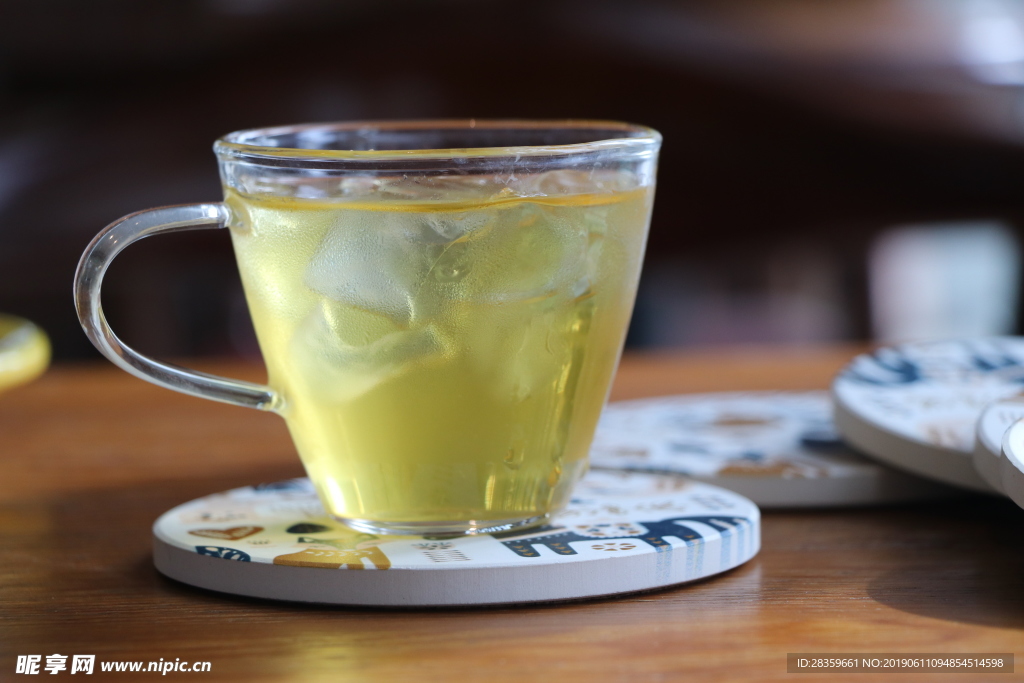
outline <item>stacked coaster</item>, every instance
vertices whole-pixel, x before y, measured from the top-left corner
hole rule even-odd
[[[826,392],[737,392],[696,395],[673,396],[609,404],[601,418],[591,453],[593,467],[636,471],[676,473],[738,492],[765,508],[810,507],[895,503],[949,495],[948,488],[905,473],[863,457],[842,443],[832,421],[832,402]]]
[[[833,383],[837,426],[848,443],[877,459],[930,478],[973,490],[994,493],[1002,489],[999,477],[1002,435],[1020,411],[1008,400],[1024,392],[1024,340],[1017,338],[993,338],[985,339],[919,343],[879,349],[872,354],[856,357]]]
[[[1024,421],[1018,421],[1009,428],[1004,436],[1002,444],[1002,457],[1000,461],[1000,488],[1007,495],[1019,506],[1024,508]]]
[[[171,578],[200,587],[233,594],[303,602],[381,606],[441,606],[519,603],[589,598],[657,588],[701,579],[729,570],[753,558],[760,546],[760,514],[753,502],[727,490],[674,476],[593,471],[581,482],[569,507],[554,517],[549,525],[524,531],[460,537],[380,536],[353,531],[326,515],[307,478],[234,490],[190,501],[167,512],[154,523],[154,559],[157,569]]]
[[[976,442],[972,456],[974,466],[978,473],[993,490],[1006,493],[1002,482],[1006,459],[1003,452],[1004,439],[1010,427],[1024,418],[1024,396],[994,402],[984,409],[978,422]]]

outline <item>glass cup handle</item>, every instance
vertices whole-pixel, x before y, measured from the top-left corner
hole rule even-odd
[[[142,238],[161,233],[198,229],[226,227],[228,209],[222,203],[206,203],[163,207],[136,212],[111,223],[93,239],[86,249],[77,267],[74,286],[74,296],[79,319],[88,337],[101,353],[116,365],[129,373],[163,387],[196,396],[261,410],[276,411],[280,403],[279,395],[267,386],[229,379],[187,369],[152,359],[143,355],[121,342],[108,325],[101,306],[100,293],[103,277],[112,260],[128,245]]]

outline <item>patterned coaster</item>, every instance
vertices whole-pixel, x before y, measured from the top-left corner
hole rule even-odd
[[[980,491],[993,492],[971,463],[977,424],[985,407],[993,402],[1021,394],[1024,389],[1024,339],[1007,337],[999,338],[921,343],[881,349],[854,359],[837,378],[833,386],[833,394],[836,404],[836,424],[846,440],[861,451],[886,462],[937,480]]]
[[[1002,491],[1002,472],[1004,455],[1002,451],[1003,439],[1008,429],[1016,422],[1024,418],[1024,396],[994,402],[984,409],[977,425],[976,444],[972,454],[974,467],[981,477],[996,491]]]
[[[193,585],[227,593],[291,601],[378,606],[429,606],[516,603],[588,598],[656,588],[701,579],[738,566],[756,555],[760,542],[760,514],[754,503],[732,492],[675,476],[593,471],[581,482],[569,507],[555,517],[551,525],[530,530],[488,535],[449,537],[377,536],[354,531],[326,516],[307,478],[233,490],[188,502],[163,514],[153,526],[155,567],[165,575]]]
[[[1000,482],[1002,491],[1021,507],[1024,508],[1024,420],[1014,423],[1006,432],[1002,444],[1002,451],[1003,457],[1000,462],[1001,477]]]
[[[950,489],[889,468],[857,454],[842,444],[832,422],[832,404],[826,392],[736,392],[663,397],[610,404],[603,413],[591,452],[591,462],[595,467],[654,472],[672,472],[724,487],[744,495],[763,507],[832,506],[900,502],[950,494]]]

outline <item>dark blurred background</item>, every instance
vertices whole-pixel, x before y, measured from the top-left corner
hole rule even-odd
[[[300,0],[35,0],[0,4],[0,311],[29,317],[47,329],[59,360],[96,357],[75,319],[70,287],[77,258],[96,231],[123,214],[158,205],[217,200],[221,194],[211,144],[220,135],[241,128],[330,120],[447,117],[608,118],[652,125],[665,135],[651,241],[629,345],[638,348],[749,342],[797,343],[1017,332],[1019,325],[1019,240],[1024,221],[1024,8],[1018,0],[647,0],[393,1]],[[166,236],[133,246],[111,267],[103,297],[112,324],[129,344],[157,356],[257,354],[226,233],[201,231]]]

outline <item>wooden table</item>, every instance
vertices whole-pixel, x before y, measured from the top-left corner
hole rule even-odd
[[[1024,511],[1001,499],[972,497],[954,502],[858,509],[765,513],[761,555],[736,570],[698,584],[613,599],[543,606],[437,610],[386,610],[314,607],[239,598],[192,588],[159,576],[150,561],[150,525],[160,513],[184,501],[233,487],[302,474],[282,421],[274,416],[190,398],[153,387],[105,365],[53,368],[42,380],[0,396],[0,549],[0,680],[34,680],[14,674],[16,655],[93,654],[100,660],[210,661],[210,673],[168,673],[193,680],[398,681],[498,681],[855,680],[1024,681],[1024,674],[851,674],[827,676],[785,673],[789,652],[1024,652]],[[822,388],[855,350],[851,348],[754,349],[625,358],[612,398],[714,390]],[[233,364],[207,364],[208,370],[259,380],[261,369]],[[150,679],[155,674],[106,674],[114,680]]]

